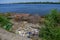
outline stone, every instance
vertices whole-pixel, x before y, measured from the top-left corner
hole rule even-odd
[[[3,40],[32,40],[26,37],[23,37],[19,35],[12,33],[9,32],[5,30],[0,28],[0,39]]]

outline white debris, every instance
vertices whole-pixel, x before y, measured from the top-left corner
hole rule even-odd
[[[20,36],[25,36],[25,34],[24,30],[20,30],[22,31],[18,31]]]
[[[31,34],[38,34],[39,30],[36,28],[33,27],[39,27],[39,25],[38,24],[34,24],[26,22],[23,22],[20,26],[16,31],[16,33],[17,33],[21,36],[27,36],[25,37],[30,36],[29,32],[31,32]],[[21,27],[21,25],[22,25],[22,26]]]

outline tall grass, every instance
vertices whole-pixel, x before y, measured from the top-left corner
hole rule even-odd
[[[60,22],[60,14],[56,11],[58,10],[52,10],[50,14],[46,15],[45,18],[44,27],[41,28],[39,33],[39,37],[42,37],[42,40],[60,40],[60,24],[59,26]]]

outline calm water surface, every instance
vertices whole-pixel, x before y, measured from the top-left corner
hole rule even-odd
[[[58,9],[56,10],[60,11],[60,4],[0,4],[0,12],[12,12],[21,13],[25,13],[34,14],[38,14],[42,15],[46,14],[50,12],[50,10],[54,9]]]

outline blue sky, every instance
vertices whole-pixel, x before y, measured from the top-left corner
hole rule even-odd
[[[21,2],[40,2],[38,1],[44,2],[48,2],[46,1],[51,2],[59,2],[59,0],[0,0],[0,3],[10,3]]]

